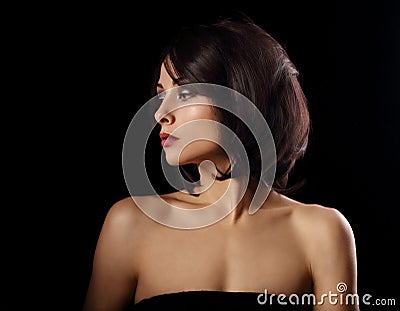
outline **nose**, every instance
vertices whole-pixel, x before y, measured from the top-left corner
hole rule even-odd
[[[166,96],[162,101],[161,105],[160,106],[156,112],[154,113],[154,117],[156,121],[162,125],[169,125],[174,123],[175,121],[175,117],[174,113],[170,108],[168,104],[168,100]]]
[[[171,113],[163,114],[158,112],[160,111],[157,111],[154,116],[156,121],[157,122],[161,124],[167,124],[169,125],[173,123],[175,119],[173,115]]]

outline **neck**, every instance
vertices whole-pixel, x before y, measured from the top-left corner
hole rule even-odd
[[[196,201],[200,203],[202,206],[206,205],[207,206],[217,203],[229,206],[233,209],[230,214],[230,218],[235,221],[242,215],[243,211],[247,211],[249,207],[257,186],[257,181],[252,178],[228,178],[224,180],[217,180],[215,177],[220,175],[211,161],[205,161],[199,166],[200,180],[200,185],[194,189],[194,192],[198,194]],[[229,168],[229,164],[227,164],[223,167]]]

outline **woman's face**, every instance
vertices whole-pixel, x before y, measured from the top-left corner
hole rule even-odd
[[[159,80],[157,86],[157,92],[162,101],[154,116],[156,120],[161,126],[160,136],[162,145],[166,155],[167,162],[171,165],[182,165],[191,163],[198,164],[205,160],[218,161],[220,157],[224,157],[224,153],[222,149],[218,144],[219,139],[217,127],[215,122],[218,122],[215,111],[210,105],[209,97],[194,94],[188,87],[186,90],[184,85],[180,87],[168,73],[164,64],[161,66]]]

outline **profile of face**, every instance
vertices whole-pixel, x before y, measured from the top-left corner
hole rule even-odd
[[[159,79],[157,85],[157,93],[161,103],[154,115],[156,120],[161,126],[160,134],[161,144],[165,152],[167,163],[173,166],[189,164],[199,164],[205,160],[209,160],[215,163],[227,157],[219,143],[219,139],[218,120],[215,109],[213,108],[209,97],[198,94],[188,85],[184,85],[178,86],[176,78],[170,76],[164,64],[161,65]]]

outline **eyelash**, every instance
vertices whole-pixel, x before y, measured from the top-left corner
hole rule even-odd
[[[179,93],[177,97],[181,100],[184,101],[192,97],[193,95],[190,91],[186,90],[183,90],[183,91]]]
[[[184,101],[188,100],[189,98],[193,97],[193,93],[187,90],[183,90],[177,94],[177,99]],[[157,94],[157,96],[159,100],[164,100],[165,96],[165,92],[161,92]]]

